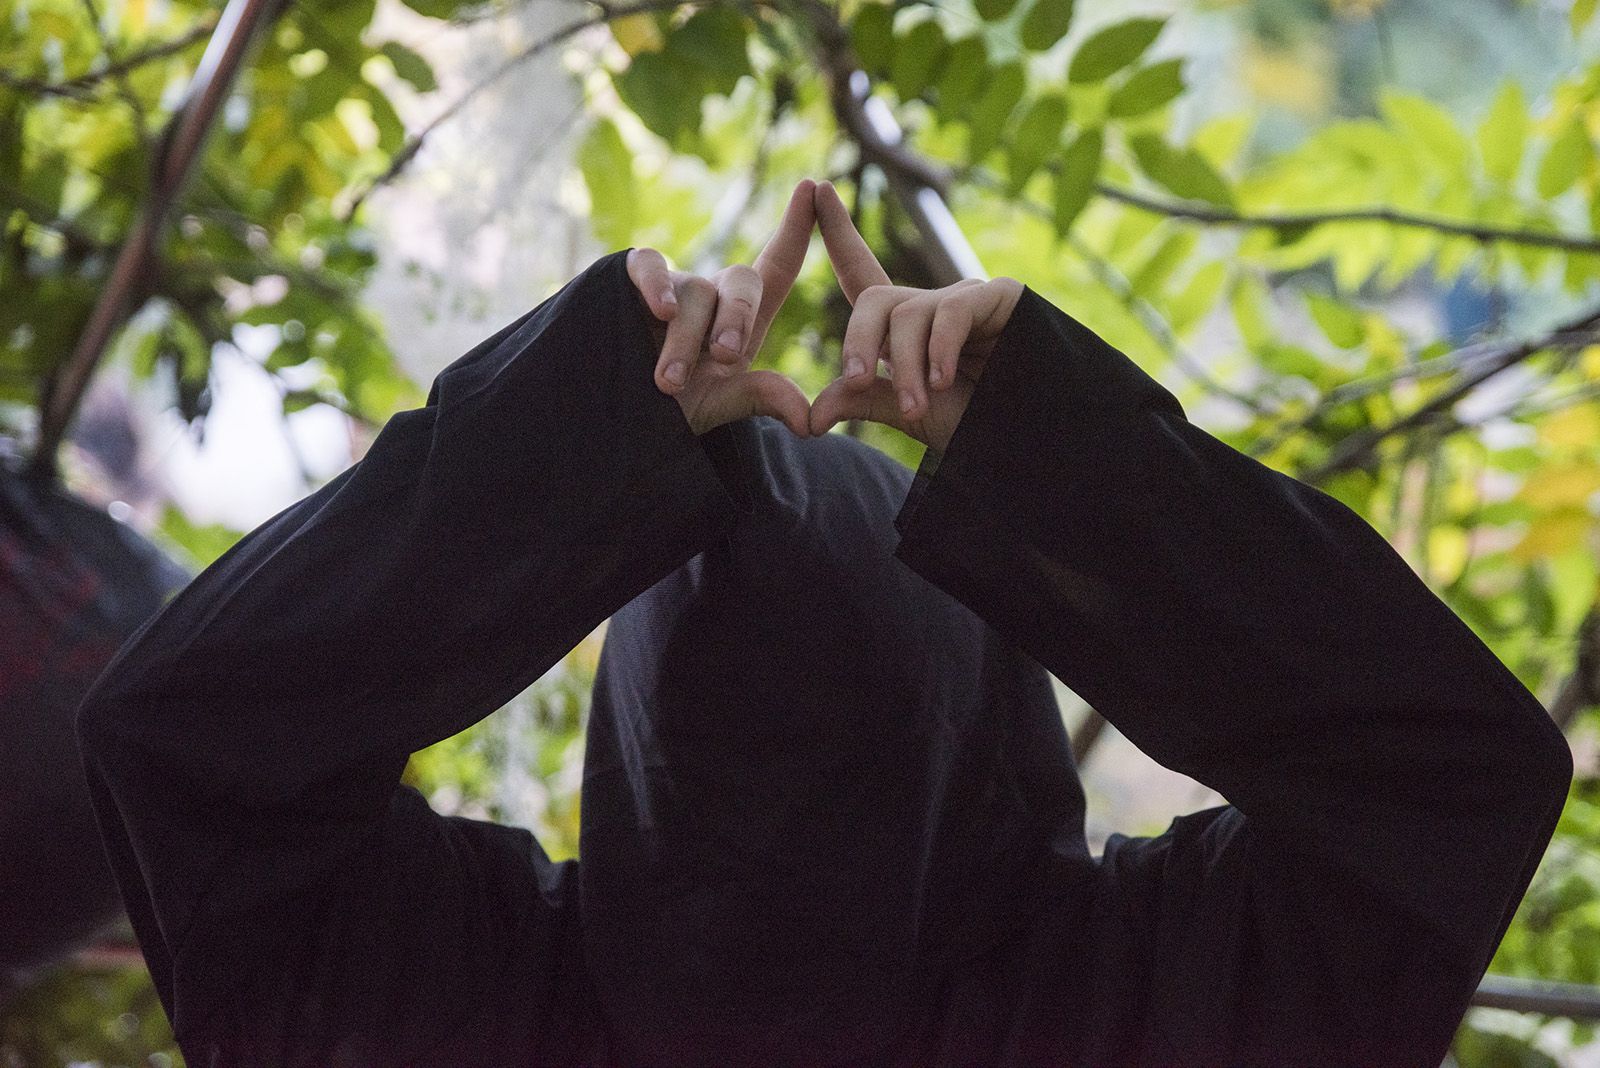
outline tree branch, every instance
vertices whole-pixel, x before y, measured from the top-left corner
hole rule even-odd
[[[1482,365],[1462,375],[1458,380],[1409,414],[1381,427],[1372,428],[1345,438],[1335,448],[1327,460],[1297,477],[1314,485],[1342,472],[1359,467],[1369,459],[1383,441],[1435,419],[1484,382],[1540,353],[1553,349],[1569,351],[1600,338],[1600,309],[1592,309],[1547,334],[1511,345],[1485,358]]]
[[[1600,603],[1587,612],[1578,629],[1576,663],[1573,671],[1560,686],[1549,707],[1550,716],[1564,732],[1583,708],[1600,704]]]
[[[1206,225],[1254,229],[1298,229],[1327,224],[1367,222],[1380,222],[1399,227],[1430,230],[1442,234],[1469,238],[1482,243],[1506,243],[1558,249],[1571,252],[1600,252],[1600,238],[1559,234],[1478,224],[1383,206],[1318,212],[1247,214],[1202,203],[1162,199],[1100,181],[1095,188],[1099,195],[1126,205],[1167,217]]]
[[[124,57],[95,70],[61,81],[49,82],[19,77],[0,69],[0,85],[21,91],[41,95],[70,97],[80,99],[89,97],[100,82],[122,76],[147,63],[169,57],[207,38],[217,25],[215,15],[205,18],[178,37]]]

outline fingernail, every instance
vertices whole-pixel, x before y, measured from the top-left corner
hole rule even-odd
[[[865,370],[863,361],[861,359],[852,357],[847,361],[846,368],[846,376],[853,377],[862,374]]]
[[[665,371],[665,376],[669,381],[675,385],[679,385],[683,384],[686,378],[686,367],[684,363],[680,362],[672,362]]]
[[[930,367],[929,378],[931,383],[936,385],[942,381],[942,370],[936,365]]]
[[[677,299],[675,293],[672,289],[668,288],[663,290],[660,295],[660,301],[665,304],[673,305],[677,305]]]
[[[899,400],[900,408],[903,413],[907,413],[915,406],[915,399],[911,392],[907,391],[901,391],[899,395]]]
[[[718,344],[724,348],[736,353],[740,351],[741,347],[741,338],[739,332],[731,329],[722,332],[718,339]]]

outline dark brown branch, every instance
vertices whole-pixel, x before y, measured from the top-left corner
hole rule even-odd
[[[230,0],[206,51],[196,67],[182,101],[166,125],[155,156],[150,193],[128,237],[122,243],[111,273],[70,353],[41,384],[39,431],[29,469],[37,476],[54,476],[56,469],[56,451],[108,343],[149,289],[151,276],[158,266],[154,252],[166,218],[194,165],[222,101],[245,59],[257,30],[280,14],[286,0]]]

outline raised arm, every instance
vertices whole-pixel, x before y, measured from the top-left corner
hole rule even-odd
[[[719,384],[669,382],[696,407],[658,387],[668,354],[694,360],[715,312],[704,282],[684,286],[660,327],[638,285],[674,281],[635,254],[614,253],[453,363],[435,378],[425,407],[395,414],[358,464],[245,536],[132,637],[83,701],[77,723],[88,776],[112,864],[159,992],[190,1064],[507,1064],[598,1058],[576,930],[575,870],[551,863],[527,831],[437,815],[399,777],[409,754],[475,723],[534,681],[609,614],[704,547],[730,521],[733,505],[699,431],[782,397],[771,382],[733,381],[741,353],[711,354],[730,366],[704,368]]]
[[[1108,852],[1107,881],[1127,878],[1125,916],[1136,899],[1156,903],[1123,933],[1150,946],[1148,984],[1102,983],[1126,995],[1119,1026],[1144,1030],[1130,1041],[1154,1063],[1438,1063],[1551,835],[1571,778],[1571,753],[1541,705],[1364,520],[1334,498],[1245,456],[1189,422],[1177,400],[1124,355],[1032,290],[999,280],[931,293],[859,290],[851,326],[874,352],[882,336],[900,387],[902,354],[923,351],[910,377],[959,353],[962,382],[931,383],[895,421],[931,444],[898,519],[897,557],[1017,642],[1153,758],[1220,791],[1233,806],[1153,842],[1118,840]],[[891,379],[831,385],[812,407],[814,432],[886,395]],[[819,215],[843,282],[852,268],[843,230],[819,191]],[[939,333],[953,322],[963,331],[952,347]]]

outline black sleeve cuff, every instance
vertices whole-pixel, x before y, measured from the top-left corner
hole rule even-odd
[[[986,365],[945,451],[926,450],[895,523],[903,539],[938,538],[940,527],[958,511],[970,519],[986,515],[995,523],[1027,526],[1025,518],[1003,505],[1041,491],[1029,459],[1059,448],[1064,435],[1092,433],[1095,422],[1148,409],[1163,409],[1183,419],[1185,414],[1177,399],[1129,358],[1033,290],[1026,286]]]

